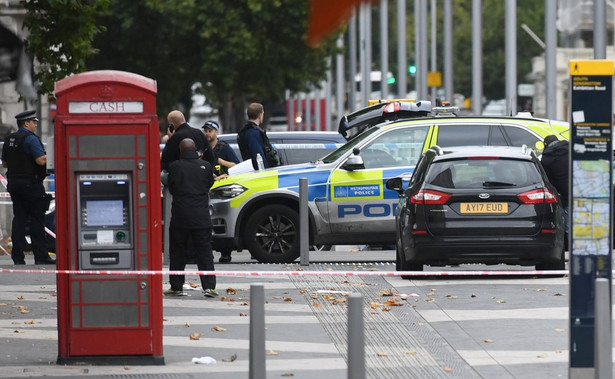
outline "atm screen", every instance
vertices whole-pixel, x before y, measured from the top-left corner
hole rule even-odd
[[[101,226],[124,226],[124,209],[122,200],[86,200],[86,226],[90,227]]]

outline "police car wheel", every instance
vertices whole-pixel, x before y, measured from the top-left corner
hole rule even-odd
[[[259,261],[265,263],[288,263],[292,262],[298,258],[300,253],[299,244],[299,217],[296,211],[284,205],[268,205],[254,212],[247,222],[243,238],[250,253]]]

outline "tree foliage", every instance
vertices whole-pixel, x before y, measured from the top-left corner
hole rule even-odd
[[[326,76],[327,64],[326,58],[334,51],[331,39],[317,49],[307,48],[306,39],[308,0],[210,0],[205,2],[186,0],[150,0],[135,2],[113,0],[107,11],[97,19],[107,27],[107,32],[96,37],[94,45],[101,52],[88,60],[88,68],[108,68],[135,72],[156,79],[158,83],[158,111],[161,116],[182,102],[185,108],[189,107],[190,84],[198,81],[203,84],[202,91],[208,99],[219,107],[226,125],[234,126],[245,117],[245,101],[259,101],[266,105],[281,99],[285,89],[297,92],[319,83]],[[237,112],[236,121],[231,118],[233,104]]]
[[[39,94],[53,94],[54,82],[72,74],[84,71],[86,58],[96,53],[96,49],[92,45],[92,41],[97,34],[104,30],[104,26],[98,26],[96,22],[96,15],[108,5],[108,0],[83,1],[73,0],[31,0],[22,2],[27,11],[23,26],[29,30],[29,35],[26,41],[26,48],[41,63],[41,68],[35,72],[35,78],[39,83]]]

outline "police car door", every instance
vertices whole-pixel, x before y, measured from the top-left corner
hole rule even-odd
[[[385,182],[390,178],[404,175],[409,179],[424,148],[425,141],[431,125],[388,126],[374,138],[359,146],[359,154],[363,161],[364,168],[353,170],[346,169],[345,160],[332,172],[329,189],[330,193],[329,212],[332,233],[347,236],[357,234],[357,241],[368,240],[394,240],[395,230],[395,210],[398,200],[398,192],[386,189]]]

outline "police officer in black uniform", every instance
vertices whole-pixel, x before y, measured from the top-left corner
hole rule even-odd
[[[15,265],[25,265],[26,226],[29,218],[30,224],[30,234],[35,262],[35,264],[55,264],[55,260],[48,255],[45,242],[44,217],[49,204],[49,198],[46,194],[43,184],[43,180],[46,176],[46,153],[40,139],[35,133],[38,121],[36,112],[32,110],[19,113],[16,117],[18,130],[8,136],[5,140],[1,158],[3,167],[8,168],[7,174],[8,182],[7,188],[13,204],[12,239],[12,258]]]

